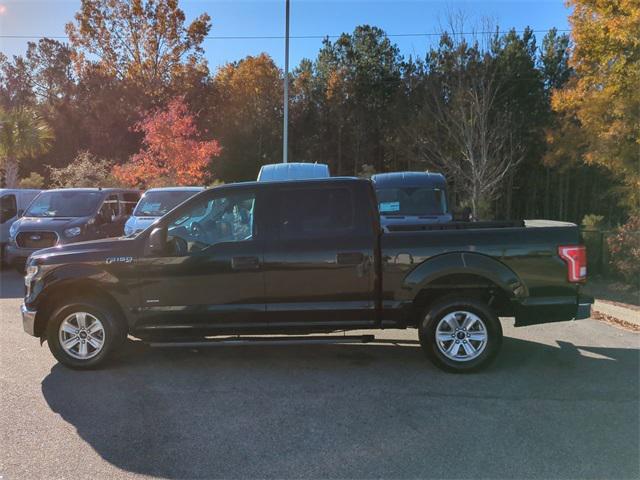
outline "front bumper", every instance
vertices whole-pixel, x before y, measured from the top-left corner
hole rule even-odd
[[[23,248],[15,245],[10,244],[6,247],[5,251],[6,263],[11,264],[17,260],[24,261],[33,253],[40,249]]]
[[[35,323],[36,315],[37,311],[33,310],[29,310],[23,303],[20,308],[21,308],[22,320],[23,324],[23,328],[25,332],[32,336],[37,336],[35,330]]]

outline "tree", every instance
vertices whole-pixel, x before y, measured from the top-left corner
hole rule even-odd
[[[66,30],[73,47],[76,64],[81,72],[87,68],[93,68],[107,76],[131,82],[152,95],[159,95],[164,88],[196,72],[206,76],[207,70],[203,55],[202,44],[211,27],[210,18],[206,13],[197,17],[189,25],[185,25],[185,14],[178,6],[178,0],[135,0],[131,1],[109,0],[82,0],[81,8],[75,17],[75,23],[67,23]]]
[[[49,148],[52,138],[51,130],[47,123],[42,120],[40,116],[30,109],[23,108],[8,111],[0,108],[0,165],[4,169],[5,185],[9,188],[14,188],[18,181],[18,167],[21,160],[44,152]]]
[[[99,158],[87,151],[80,151],[75,157],[67,166],[58,168],[53,167],[49,167],[49,172],[51,184],[55,188],[92,187],[115,187],[120,186],[120,183],[113,174],[114,165],[112,161]]]
[[[343,34],[333,42],[326,38],[314,64],[323,98],[321,109],[325,131],[325,156],[337,174],[357,174],[364,164],[373,164],[376,170],[383,171],[392,153],[390,148],[398,133],[401,124],[396,116],[398,101],[402,92],[402,58],[396,45],[391,42],[382,29],[367,25],[362,25],[355,28],[352,34]]]
[[[261,165],[280,161],[282,157],[282,96],[283,82],[281,72],[270,57],[264,53],[257,56],[248,56],[237,62],[227,64],[219,69],[212,83],[213,92],[210,101],[217,105],[216,109],[211,111],[207,121],[211,130],[224,147],[219,160],[216,176],[227,182],[255,179]]]
[[[455,188],[470,206],[474,217],[484,216],[489,213],[492,201],[499,193],[504,179],[523,158],[523,148],[518,138],[513,135],[512,122],[512,113],[500,107],[500,95],[504,90],[497,63],[488,50],[483,50],[477,38],[469,43],[465,37],[443,33],[439,47],[428,54],[427,67],[432,80],[428,83],[429,93],[425,98],[418,122],[427,126],[427,134],[420,137],[419,141],[423,154],[428,161],[439,166],[454,184]],[[437,130],[435,135],[429,125],[435,124]]]
[[[637,0],[612,0],[608,1],[582,0],[570,0],[573,11],[569,18],[572,28],[573,46],[569,63],[575,74],[564,88],[554,91],[553,106],[555,110],[564,114],[565,122],[577,122],[585,142],[585,149],[581,159],[587,163],[601,165],[608,169],[624,182],[623,202],[635,209],[640,209],[640,6]]]
[[[144,134],[143,146],[139,153],[132,156],[129,163],[115,167],[114,172],[117,179],[126,185],[147,187],[154,186],[205,184],[211,158],[220,154],[220,148],[216,140],[200,140],[201,136],[196,126],[194,117],[189,111],[183,97],[177,97],[169,102],[165,109],[158,109],[148,112],[144,118],[133,126],[134,131]]]
[[[544,172],[541,166],[540,158],[544,152],[545,129],[549,120],[549,109],[544,87],[544,80],[536,64],[537,45],[534,33],[530,28],[526,28],[520,35],[513,29],[494,39],[490,61],[495,61],[497,80],[500,90],[495,107],[496,111],[508,118],[507,142],[505,148],[510,151],[510,156],[516,159],[520,156],[521,160],[507,173],[494,208],[497,216],[508,218],[530,218],[541,200],[538,188],[530,188],[535,184],[544,187]],[[529,175],[518,175],[518,171],[528,171]],[[525,195],[519,196],[520,191]]]

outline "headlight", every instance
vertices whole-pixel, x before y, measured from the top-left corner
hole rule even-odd
[[[28,287],[30,286],[31,282],[38,272],[38,266],[36,265],[30,265],[26,267],[25,281],[25,285]]]
[[[18,229],[19,223],[19,222],[15,221],[11,226],[9,230],[9,235],[11,238],[15,238]]]
[[[133,228],[128,226],[129,225],[125,225],[124,231],[124,235],[127,236],[132,235],[130,234],[134,233],[134,229]]]
[[[75,237],[81,234],[81,227],[73,227],[64,230],[64,235],[69,238]]]

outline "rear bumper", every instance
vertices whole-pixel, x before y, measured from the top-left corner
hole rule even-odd
[[[577,312],[575,318],[577,320],[585,319],[590,318],[591,314],[591,308],[592,302],[588,303],[579,303],[578,305]]]
[[[516,307],[516,319],[515,326],[523,326],[564,321],[588,319],[591,315],[591,306],[593,303],[593,297],[581,294],[577,297],[543,297],[531,298]]]
[[[33,310],[29,310],[23,303],[20,308],[21,308],[22,320],[23,324],[23,328],[25,332],[32,336],[37,336],[35,330],[35,322],[37,311]]]

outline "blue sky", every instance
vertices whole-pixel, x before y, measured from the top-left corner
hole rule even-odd
[[[438,32],[446,23],[447,15],[451,12],[463,11],[469,20],[469,25],[481,23],[482,18],[489,18],[503,29],[514,27],[519,31],[529,25],[536,30],[547,30],[553,27],[568,29],[567,17],[570,12],[562,0],[415,0],[411,1],[367,0],[340,1],[336,0],[291,0],[291,36],[310,35],[314,36],[333,35],[352,31],[359,23],[380,26],[390,35]],[[284,0],[181,0],[180,4],[189,19],[205,11],[212,17],[211,36],[279,36],[284,34]],[[35,36],[64,36],[64,26],[78,9],[80,1],[66,0],[0,0],[0,35]],[[284,62],[284,41],[280,39],[210,39],[204,42],[206,57],[212,69],[227,62],[264,51],[270,54],[281,67]],[[306,39],[292,38],[290,45],[291,65],[295,66],[304,57],[315,58],[322,41],[316,38]],[[422,55],[437,37],[391,37],[405,55]],[[16,38],[0,38],[0,51],[9,56],[24,53],[28,39]],[[541,40],[543,33],[535,35]]]

